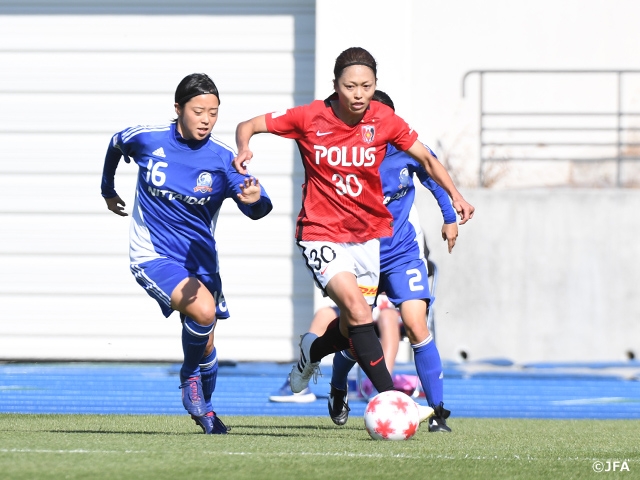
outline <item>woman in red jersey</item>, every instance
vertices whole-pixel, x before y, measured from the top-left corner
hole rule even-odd
[[[336,60],[334,70],[334,88],[338,100],[315,101],[307,105],[259,116],[239,124],[236,131],[238,154],[233,164],[240,173],[246,173],[246,164],[253,156],[248,142],[256,133],[271,133],[296,140],[304,164],[303,204],[297,220],[296,240],[310,271],[318,287],[338,305],[341,314],[320,338],[310,332],[301,337],[300,359],[293,368],[290,377],[292,392],[304,390],[317,370],[321,359],[330,353],[350,348],[365,373],[379,392],[393,389],[393,382],[385,365],[383,351],[374,330],[370,306],[376,298],[379,275],[379,238],[393,235],[392,217],[382,202],[383,196],[378,169],[385,155],[387,142],[406,152],[422,164],[429,175],[447,191],[463,224],[473,216],[474,209],[459,193],[445,169],[417,138],[417,134],[390,108],[378,102],[371,102],[376,86],[376,61],[365,49],[354,47],[343,51]]]

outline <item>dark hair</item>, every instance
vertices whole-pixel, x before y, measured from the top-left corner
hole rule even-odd
[[[389,107],[395,111],[395,107],[393,102],[389,95],[387,94],[383,91],[379,90],[375,90],[372,100],[380,102]]]
[[[207,74],[195,73],[184,77],[177,87],[175,94],[175,103],[179,104],[182,108],[191,98],[204,94],[211,94],[216,95],[220,104],[220,99],[217,87]]]
[[[377,64],[373,56],[365,49],[358,47],[351,47],[340,54],[335,61],[334,72],[334,79],[337,80],[342,74],[344,69],[350,66],[357,65],[362,65],[370,68],[377,78]]]

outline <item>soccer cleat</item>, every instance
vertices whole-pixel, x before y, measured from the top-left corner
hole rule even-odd
[[[411,397],[415,398],[419,395],[417,393],[419,381],[418,376],[414,375],[404,374],[396,374],[392,376],[392,380],[394,385],[394,389],[402,392]]]
[[[283,386],[276,392],[269,396],[269,401],[281,403],[309,403],[316,400],[315,394],[308,388],[303,389],[301,392],[297,393],[292,392],[290,384],[290,380],[289,376]]]
[[[304,389],[308,387],[309,380],[313,377],[314,379],[314,383],[317,382],[317,377],[320,372],[319,366],[320,362],[310,362],[310,347],[317,337],[318,336],[312,333],[307,333],[301,336],[300,347],[300,358],[297,364],[293,366],[290,376],[290,382],[292,393],[301,393]]]
[[[205,434],[226,434],[232,429],[224,424],[215,413],[211,411],[204,415],[199,417],[191,415],[191,417],[202,429]]]
[[[348,405],[348,388],[345,390],[338,389],[331,385],[331,388],[328,401],[328,406],[329,414],[334,424],[341,426],[346,424],[348,419],[350,409]]]
[[[179,388],[182,389],[182,400],[184,408],[192,415],[196,417],[202,417],[207,414],[209,410],[206,404],[202,391],[202,385],[200,375],[195,377],[191,377],[185,380],[181,378],[182,382]]]
[[[421,423],[431,418],[434,414],[434,409],[428,406],[424,406],[416,402],[418,409],[419,414],[420,422]]]
[[[429,420],[429,432],[451,432],[451,428],[446,425],[446,420],[449,416],[451,412],[443,407],[442,402],[439,405],[435,407],[433,416]]]

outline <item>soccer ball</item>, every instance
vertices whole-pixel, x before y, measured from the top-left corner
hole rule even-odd
[[[418,430],[420,422],[419,412],[417,404],[407,395],[398,391],[391,390],[380,393],[371,399],[368,404],[364,414],[364,420],[365,428],[373,440],[406,440],[412,437]]]

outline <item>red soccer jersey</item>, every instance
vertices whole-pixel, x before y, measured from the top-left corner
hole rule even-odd
[[[301,153],[305,172],[302,197],[303,203],[297,220],[296,235],[297,240],[311,241],[318,240],[340,243],[352,242],[361,243],[376,238],[392,236],[392,216],[383,204],[383,196],[378,168],[386,153],[386,147],[389,142],[401,150],[408,150],[417,139],[417,134],[390,108],[378,102],[371,102],[361,122],[354,126],[347,125],[334,114],[329,102],[317,100],[307,105],[292,108],[283,113],[266,114],[266,124],[269,132],[283,137],[295,139]]]

